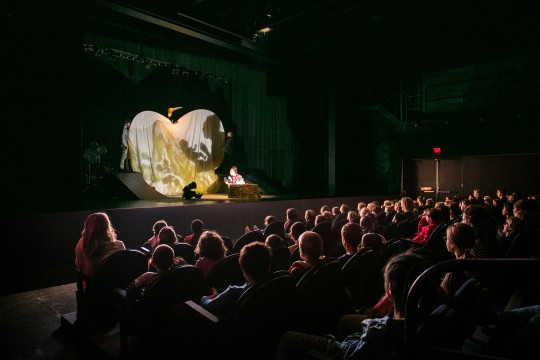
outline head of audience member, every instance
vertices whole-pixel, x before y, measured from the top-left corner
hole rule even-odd
[[[483,196],[481,190],[479,189],[474,189],[473,192],[473,198],[478,199],[482,199]]]
[[[83,231],[82,230],[83,246],[84,252],[87,253],[90,257],[101,254],[107,243],[114,242],[116,239],[116,233],[107,214],[102,212],[90,214],[85,221]]]
[[[204,224],[200,219],[196,219],[192,221],[191,225],[191,229],[193,234],[198,234],[202,233],[204,225]]]
[[[165,220],[160,220],[155,222],[152,228],[154,236],[158,237],[157,236],[162,228],[168,225]]]
[[[336,206],[337,207],[332,207],[332,215],[334,218],[338,216],[340,213],[340,208]]]
[[[371,212],[369,208],[367,207],[365,207],[361,209],[359,215],[362,218],[366,216],[366,214],[370,214]]]
[[[514,203],[516,200],[517,202],[516,195],[513,193],[511,193],[507,195],[507,202]]]
[[[524,230],[527,229],[534,229],[535,224],[535,220],[533,215],[526,211],[520,210],[516,212],[514,217],[523,221]]]
[[[259,242],[253,242],[243,247],[240,252],[239,263],[248,284],[252,285],[257,281],[263,278],[267,274],[269,273],[271,266],[272,253],[270,248],[264,244]]]
[[[467,206],[471,205],[471,204],[470,200],[466,199],[462,199],[464,200],[461,200],[459,204],[461,212],[463,213],[463,212]]]
[[[402,210],[401,201],[396,201],[393,205],[395,213],[396,212],[402,212]],[[414,204],[413,205],[414,207]]]
[[[359,202],[357,205],[357,209],[359,214],[360,213],[362,209],[366,207],[366,203],[362,202]]]
[[[275,221],[275,217],[273,215],[269,215],[265,217],[264,222],[264,226],[266,227],[271,223]]]
[[[362,230],[359,224],[349,222],[342,227],[341,232],[342,244],[346,252],[346,254],[351,255],[357,252],[358,245],[359,245],[362,239]]]
[[[486,207],[479,205],[468,205],[463,213],[463,217],[462,222],[472,226],[475,231],[476,239],[495,239],[497,234],[497,228],[495,222],[491,218],[488,213]]]
[[[298,243],[298,241],[302,233],[304,233],[306,230],[305,224],[302,222],[296,222],[291,226],[290,233],[290,238],[296,243]]]
[[[299,248],[300,258],[308,263],[313,264],[319,261],[323,253],[323,241],[320,235],[312,231],[306,231],[300,236],[299,241]]]
[[[356,212],[354,211],[349,211],[347,214],[347,220],[350,222],[357,218],[358,216]]]
[[[425,207],[429,208],[433,208],[435,205],[435,201],[431,198],[427,198],[425,201]]]
[[[521,199],[514,202],[513,210],[513,214],[516,215],[517,211],[524,211],[531,214],[535,214],[537,213],[539,209],[538,202],[533,200],[527,199]]]
[[[323,215],[326,219],[326,221],[331,222],[333,221],[333,216],[331,212],[330,211],[326,211]]]
[[[386,264],[384,271],[384,281],[386,293],[389,298],[394,304],[394,310],[393,319],[403,319],[405,316],[405,308],[408,292],[413,283],[420,274],[428,268],[432,263],[419,254],[413,253],[408,253],[395,256]]]
[[[440,208],[429,208],[425,210],[426,215],[426,220],[435,224],[440,224],[443,220],[443,214]]]
[[[322,215],[325,213],[323,212],[330,211],[331,213],[331,208],[327,205],[323,205],[320,210],[320,214]]]
[[[461,216],[462,212],[458,203],[456,202],[451,202],[449,205],[449,216],[451,220],[454,219],[456,219]]]
[[[375,218],[372,213],[366,215],[360,219],[360,223],[359,224],[364,234],[370,231],[374,228],[375,224]]]
[[[422,196],[418,196],[416,200],[416,201],[419,207],[420,206],[424,206],[425,204],[425,198]]]
[[[382,209],[379,205],[375,204],[372,206],[371,213],[375,215],[379,214],[382,210]]]
[[[268,236],[265,241],[265,245],[272,249],[273,250],[283,247],[283,241],[281,237],[279,235],[275,234],[272,234]]]
[[[500,187],[502,188],[498,188],[496,192],[497,197],[502,200],[506,200],[507,191],[506,188],[504,188]]]
[[[323,215],[317,215],[315,218],[315,226],[316,226],[322,223],[327,221],[327,218]]]
[[[165,244],[159,244],[155,249],[152,255],[151,260],[151,265],[156,268],[158,272],[162,272],[166,271],[173,265],[174,261],[174,251],[169,245]]]
[[[386,215],[389,215],[394,212],[394,206],[392,205],[388,205],[390,206],[385,206],[385,209],[384,210]]]
[[[517,217],[508,217],[506,220],[505,225],[503,229],[503,231],[507,236],[511,236],[521,232],[525,230],[527,226],[526,225],[525,221],[521,218]]]
[[[435,206],[435,209],[438,209],[441,213],[441,220],[438,222],[445,222],[445,223],[449,222],[450,218],[450,209],[446,205],[442,204]]]
[[[383,201],[383,205],[382,208],[384,208],[388,206],[393,206],[393,202],[390,200],[388,199]]]
[[[452,253],[456,258],[460,258],[464,255],[467,250],[472,250],[474,246],[476,237],[475,234],[474,229],[470,226],[464,223],[453,223],[448,226],[446,232],[446,245],[448,252]]]
[[[503,217],[508,217],[513,215],[513,203],[509,201],[503,203],[503,206],[501,210],[501,213]]]
[[[198,243],[195,249],[195,253],[202,257],[210,259],[216,261],[223,259],[226,255],[227,249],[222,238],[217,232],[213,231],[204,231],[201,235]]]
[[[342,204],[340,207],[340,213],[342,213],[346,214],[350,211],[350,207],[346,204]]]
[[[365,233],[362,237],[361,242],[360,244],[361,248],[369,248],[375,250],[373,251],[377,251],[381,249],[385,246],[387,242],[385,238],[381,235],[377,233]]]
[[[297,210],[294,208],[288,208],[286,212],[286,217],[287,221],[292,221],[298,219],[298,217]]]
[[[160,231],[158,235],[159,243],[160,244],[164,244],[168,245],[172,247],[177,241],[177,237],[175,232],[173,228],[170,226],[164,226]]]
[[[316,214],[314,210],[310,209],[309,209],[305,211],[305,215],[304,218],[306,222],[312,219],[315,220]]]

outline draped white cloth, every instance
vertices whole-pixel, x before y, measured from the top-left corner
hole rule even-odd
[[[130,158],[133,171],[140,172],[147,183],[164,195],[181,195],[185,186],[194,180],[197,185],[196,192],[207,193],[215,193],[219,188],[218,178],[214,171],[223,161],[224,128],[218,116],[209,110],[200,109],[189,112],[173,123],[163,115],[152,111],[144,111],[136,115],[132,121],[129,131],[129,138]]]

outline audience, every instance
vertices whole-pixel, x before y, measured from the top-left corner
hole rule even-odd
[[[206,277],[215,264],[226,257],[227,249],[220,235],[213,231],[204,231],[201,235],[198,243],[195,249],[195,253],[200,257],[196,260],[195,266],[200,269],[204,277]]]
[[[168,225],[165,220],[160,220],[156,222],[155,222],[152,228],[153,236],[149,239],[143,244],[143,247],[150,251],[150,253],[152,253],[157,245],[159,241],[158,236],[159,233],[162,228]]]
[[[88,278],[92,278],[98,265],[108,256],[117,251],[125,249],[124,243],[116,238],[116,233],[107,214],[102,212],[90,214],[85,221],[82,236],[78,242],[75,249],[75,266],[76,270]],[[86,288],[86,283],[83,281],[83,287]]]
[[[300,237],[306,230],[306,228],[304,224],[300,222],[296,222],[291,226],[291,230],[289,236],[289,238],[293,241],[292,245],[288,246],[289,249],[291,254],[298,248],[298,242]]]
[[[359,224],[349,222],[343,226],[341,230],[341,234],[342,244],[345,250],[345,254],[341,255],[338,259],[341,263],[342,267],[358,250],[358,247],[362,239],[362,231]]]
[[[138,298],[144,296],[145,291],[160,279],[174,264],[174,250],[169,245],[161,244],[156,247],[150,260],[151,267],[157,270],[155,271],[149,271],[145,273],[131,282],[126,289],[127,296]]]
[[[254,242],[243,247],[240,252],[239,263],[246,280],[245,284],[240,286],[234,285],[230,285],[223,293],[218,293],[216,289],[212,289],[212,294],[208,296],[203,296],[201,300],[201,305],[220,319],[224,321],[229,321],[237,301],[244,292],[251,286],[266,275],[270,271],[272,254],[270,248],[263,244],[258,242]]]
[[[203,221],[199,219],[194,219],[191,224],[191,228],[192,234],[188,235],[184,238],[184,242],[188,243],[194,247],[196,247],[200,237],[203,231],[204,225]]]
[[[283,241],[281,237],[279,235],[275,234],[272,234],[268,236],[265,241],[265,245],[269,247],[272,251],[276,249],[284,247],[283,246]]]
[[[310,269],[317,264],[323,257],[323,241],[319,234],[311,231],[305,231],[299,238],[299,251],[301,260],[294,262],[288,270],[292,276],[298,279]]]

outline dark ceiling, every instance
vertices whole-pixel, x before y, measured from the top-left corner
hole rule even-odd
[[[134,0],[128,1],[111,0],[96,2],[139,21],[141,17],[132,13],[142,14],[167,23],[164,27],[170,32],[172,24],[216,40],[216,44],[237,51],[264,57],[293,67],[341,74],[371,72],[408,73],[488,61],[515,56],[535,54],[539,44],[539,14],[535,1],[471,0],[402,0],[398,1],[380,0],[163,0]],[[271,31],[265,35],[256,31],[269,26]]]

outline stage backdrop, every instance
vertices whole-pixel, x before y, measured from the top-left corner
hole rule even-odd
[[[141,173],[146,182],[159,192],[166,195],[181,195],[183,187],[193,181],[197,183],[197,192],[208,193],[218,192],[219,186],[219,180],[214,171],[221,163],[223,159],[224,128],[218,116],[209,110],[198,109],[190,112],[175,121],[174,117],[170,120],[166,117],[154,111],[144,111],[138,114],[133,118],[129,132],[130,150],[131,163],[133,171]]]

